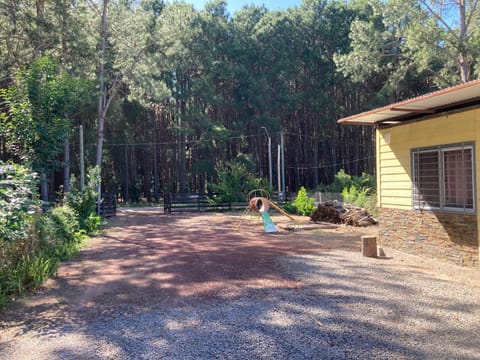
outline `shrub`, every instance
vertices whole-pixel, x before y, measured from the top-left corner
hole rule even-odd
[[[75,210],[68,205],[63,205],[51,209],[40,218],[37,223],[38,237],[43,244],[51,244],[55,242],[70,242],[75,240],[75,235],[80,229],[78,214]]]
[[[38,176],[29,169],[20,165],[0,163],[0,273],[0,280],[2,285],[0,289],[0,296],[8,292],[8,288],[4,281],[10,281],[2,274],[7,274],[21,260],[22,256],[30,254],[38,248],[38,242],[33,233],[34,224],[40,210],[40,202],[37,195]]]
[[[289,202],[287,202],[282,206],[283,208],[283,209],[289,213],[293,214],[297,214],[298,212],[296,206]]]
[[[376,189],[376,181],[375,177],[364,172],[361,173],[363,174],[359,177],[353,176],[352,179],[354,185],[358,188],[363,188]]]
[[[99,184],[100,175],[98,166],[93,168],[89,169],[87,177],[87,183],[82,192],[77,180],[73,175],[71,179],[70,191],[65,194],[64,203],[71,207],[77,212],[80,228],[91,234],[95,233],[101,224],[101,220],[100,217],[96,216],[97,192],[97,188]]]
[[[348,188],[343,188],[342,195],[345,203],[349,203],[363,208],[367,210],[370,214],[375,215],[377,214],[376,202],[377,198],[376,196],[376,192],[370,188],[365,187],[359,188],[353,184]]]
[[[8,261],[3,261],[0,270],[0,308],[4,307],[12,296],[21,295],[28,290],[38,287],[50,276],[54,274],[61,261],[71,258],[81,246],[85,237],[85,231],[79,230],[79,224],[77,214],[71,207],[64,205],[52,209],[40,216],[35,225],[35,231],[30,232],[29,237],[36,240],[37,247],[32,252],[19,248],[16,254],[20,254],[15,258],[12,254],[8,257]]]
[[[211,190],[219,194],[216,197],[212,199],[215,203],[224,203],[245,202],[248,192],[252,190],[261,188],[269,190],[267,185],[264,179],[255,178],[253,174],[248,171],[246,165],[238,160],[217,166],[216,170],[218,177],[218,182],[211,185]]]
[[[345,187],[342,192],[343,199],[345,203],[349,203],[364,208],[368,198],[368,193],[370,189],[366,188],[357,188],[353,183],[349,188]]]
[[[297,213],[304,216],[308,216],[309,215],[314,211],[315,207],[314,203],[315,199],[308,196],[306,188],[302,186],[299,191],[296,198],[293,203],[293,204],[297,210]]]
[[[342,192],[342,191],[345,187],[349,188],[352,185],[353,181],[351,175],[347,174],[346,173],[343,168],[335,175],[333,183],[331,184],[332,188],[332,192]]]
[[[10,298],[23,294],[28,290],[39,286],[51,275],[55,272],[60,262],[73,256],[79,249],[85,237],[85,231],[80,229],[79,215],[76,209],[66,204],[52,209],[40,215],[40,204],[37,194],[37,175],[24,167],[16,165],[0,165],[0,308],[5,306]],[[95,213],[89,213],[85,220],[88,229],[98,228],[99,222]]]
[[[37,191],[38,178],[37,174],[25,167],[13,164],[7,165],[0,162],[0,210],[0,242],[10,242],[27,237],[30,227],[34,220],[36,212],[40,210],[40,202],[38,198]]]
[[[321,191],[327,192],[342,193],[344,188],[350,189],[351,185],[355,185],[357,189],[361,188],[365,188],[376,189],[376,182],[375,177],[364,172],[363,172],[361,176],[352,176],[348,174],[342,169],[335,175],[334,180],[331,184],[327,185],[320,185],[318,190]]]

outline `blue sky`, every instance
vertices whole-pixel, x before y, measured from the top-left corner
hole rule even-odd
[[[232,16],[234,12],[239,10],[246,5],[260,5],[264,4],[268,9],[272,10],[285,9],[290,7],[299,6],[301,5],[302,0],[227,0],[228,6],[228,11]],[[204,5],[208,0],[184,0],[188,3],[192,3],[197,9],[203,9]]]

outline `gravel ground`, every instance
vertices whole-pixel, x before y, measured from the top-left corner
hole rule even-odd
[[[6,321],[0,333],[0,359],[480,359],[480,272],[411,256],[386,248],[387,259],[363,258],[359,251],[333,250],[304,254],[286,254],[276,257],[274,266],[277,272],[294,286],[259,285],[251,279],[242,292],[232,293],[230,288],[218,289],[212,298],[181,299],[153,304],[118,303],[113,311],[106,311],[84,319],[68,317],[57,292],[58,314],[49,321],[38,325],[34,312],[27,313],[24,318]],[[48,306],[40,294],[34,305],[38,314]]]

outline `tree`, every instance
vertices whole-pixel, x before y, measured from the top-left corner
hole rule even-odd
[[[448,1],[426,0],[392,0],[385,2],[377,1],[365,3],[361,0],[351,4],[357,9],[356,19],[352,23],[350,35],[352,43],[352,52],[336,57],[337,64],[343,73],[351,76],[355,80],[365,81],[367,77],[373,76],[383,78],[382,82],[388,86],[385,90],[396,91],[396,100],[423,93],[433,85],[443,87],[471,80],[478,74],[478,61],[480,54],[478,45],[480,37],[478,6],[478,0],[469,1],[461,0]]]
[[[249,192],[255,189],[268,189],[268,186],[265,180],[257,178],[247,169],[247,165],[243,163],[240,159],[235,159],[234,161],[219,165],[215,169],[218,176],[218,182],[211,185],[212,190],[219,194],[213,199],[218,203],[225,203],[244,202]]]
[[[436,60],[441,62],[443,59],[444,66],[442,70],[444,77],[451,79],[453,74],[453,84],[459,75],[461,82],[466,82],[471,80],[480,74],[479,68],[480,52],[479,46],[480,36],[480,27],[477,25],[480,19],[479,4],[479,0],[453,0],[449,1],[429,0],[418,0],[419,6],[427,11],[431,18],[430,24],[430,28],[437,30],[438,36],[432,39],[435,41],[422,41],[426,39],[419,39],[412,44],[418,48],[419,54],[423,55],[428,52],[433,53]],[[420,30],[417,26],[415,30]]]
[[[60,164],[58,156],[63,150],[64,141],[68,136],[71,129],[71,120],[69,116],[72,110],[76,108],[87,91],[87,86],[84,81],[72,78],[65,74],[60,72],[59,66],[48,57],[40,57],[33,62],[29,69],[18,73],[13,86],[6,90],[2,89],[0,96],[4,98],[9,112],[2,113],[0,127],[1,134],[6,138],[11,152],[23,161],[31,164],[32,168],[40,174],[41,179],[42,201],[48,201],[48,185],[46,175]]]

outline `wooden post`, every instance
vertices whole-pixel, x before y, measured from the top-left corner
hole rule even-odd
[[[361,237],[362,243],[362,255],[366,257],[377,257],[377,251],[376,236],[366,235],[365,235]]]

